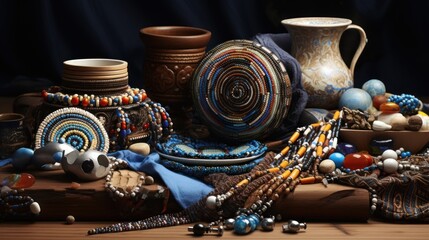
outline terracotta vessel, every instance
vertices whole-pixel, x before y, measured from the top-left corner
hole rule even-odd
[[[339,100],[343,92],[352,87],[354,83],[353,78],[355,65],[365,46],[367,41],[365,31],[359,26],[352,24],[351,20],[342,18],[320,17],[308,17],[304,18],[283,19],[282,23],[290,33],[292,46],[291,53],[301,65],[302,75],[302,83],[309,96],[307,107],[330,109],[337,109]],[[354,29],[358,31],[360,35],[360,42],[349,67],[344,62],[341,56],[339,45],[342,34],[349,29]]]
[[[205,53],[207,45],[211,37],[211,32],[203,29],[185,26],[153,26],[140,29],[140,35],[141,39],[145,46],[145,52],[143,70],[144,89],[148,92],[149,97],[154,101],[158,102],[168,108],[176,130],[184,129],[191,121],[190,116],[192,109],[192,101],[189,82],[192,78],[192,74]]]

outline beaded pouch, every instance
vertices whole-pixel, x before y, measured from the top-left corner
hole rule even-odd
[[[156,149],[161,156],[171,160],[189,164],[200,165],[225,165],[236,164],[250,161],[261,156],[266,152],[267,148],[265,145],[255,140],[237,145],[230,145],[213,141],[208,141],[187,137],[182,135],[174,134],[169,137],[166,142],[159,143],[156,145]]]

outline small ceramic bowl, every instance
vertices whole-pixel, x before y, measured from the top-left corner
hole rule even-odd
[[[65,61],[63,64],[63,68],[68,70],[77,71],[107,71],[122,70],[127,68],[127,62],[122,60],[112,59],[95,58],[93,59],[77,59]]]
[[[350,129],[342,128],[339,133],[341,141],[352,144],[360,151],[368,151],[370,143],[372,139],[393,139],[393,146],[395,150],[403,147],[404,149],[413,153],[419,153],[429,142],[429,131],[385,131],[363,130]]]

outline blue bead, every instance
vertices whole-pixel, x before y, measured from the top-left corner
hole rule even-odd
[[[238,234],[244,235],[249,233],[251,228],[250,229],[250,224],[249,220],[245,218],[244,219],[238,218],[240,219],[236,219],[234,225],[234,232]]]
[[[21,148],[17,149],[13,155],[12,160],[12,166],[17,170],[23,170],[29,165],[30,165],[31,160],[34,153],[35,152],[31,149],[22,147],[24,148]]]
[[[340,168],[343,164],[345,156],[341,153],[337,152],[332,153],[329,157],[329,159],[331,159],[335,164],[336,168]]]

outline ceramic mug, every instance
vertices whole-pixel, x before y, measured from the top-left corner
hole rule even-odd
[[[30,143],[29,136],[28,132],[24,125],[24,116],[20,114],[16,113],[0,113],[0,159],[11,157],[15,151],[19,148],[24,147],[29,147]]]

